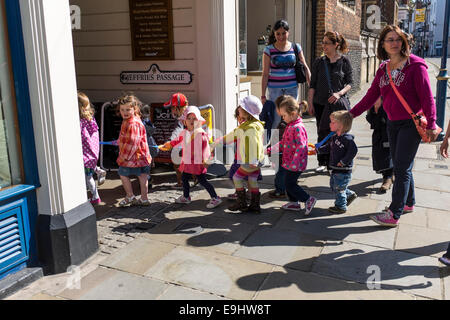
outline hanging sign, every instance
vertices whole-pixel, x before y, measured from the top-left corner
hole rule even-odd
[[[179,84],[189,85],[188,84],[192,83],[192,73],[188,71],[161,71],[157,64],[153,64],[148,71],[125,71],[120,74],[120,80],[122,84],[160,84],[164,85]]]
[[[425,22],[425,8],[421,8],[423,9],[416,9],[415,22],[419,23],[420,22]]]
[[[130,24],[133,60],[174,60],[174,54],[172,0],[129,0],[130,14]]]

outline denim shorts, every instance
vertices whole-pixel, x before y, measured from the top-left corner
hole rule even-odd
[[[140,167],[124,167],[120,166],[118,170],[118,174],[121,176],[139,176],[142,174],[150,174],[150,166]]]

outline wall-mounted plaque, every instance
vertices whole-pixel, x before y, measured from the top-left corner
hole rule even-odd
[[[149,71],[125,71],[120,74],[120,80],[122,84],[164,84],[162,85],[180,84],[189,85],[192,81],[192,73],[188,71],[160,71],[158,64],[151,64]]]
[[[173,35],[173,27],[172,0],[129,0],[130,12],[130,23],[132,46],[132,50],[133,60],[174,60]]]

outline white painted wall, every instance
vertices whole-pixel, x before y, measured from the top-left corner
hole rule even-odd
[[[69,4],[68,0],[20,0],[20,4],[24,34],[25,50],[34,130],[36,143],[39,177],[42,186],[37,191],[39,213],[51,215],[64,213],[78,206],[87,201],[83,164],[79,122],[75,72]]]

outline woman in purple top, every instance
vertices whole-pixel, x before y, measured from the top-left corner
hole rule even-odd
[[[428,122],[427,133],[434,142],[438,132],[436,128],[436,108],[430,85],[426,64],[424,60],[410,53],[410,48],[405,34],[396,26],[389,25],[385,27],[381,33],[377,53],[378,58],[384,61],[378,70],[370,88],[364,97],[350,112],[355,118],[372,107],[381,95],[383,99],[383,105],[388,117],[387,127],[391,153],[393,161],[395,181],[393,186],[392,199],[390,206],[377,215],[371,216],[372,220],[381,225],[391,227],[397,226],[400,216],[404,213],[413,212],[415,203],[414,184],[412,173],[413,164],[421,139],[409,114],[404,108],[390,84],[386,66],[389,64],[393,81],[397,89],[415,113],[422,110]]]

